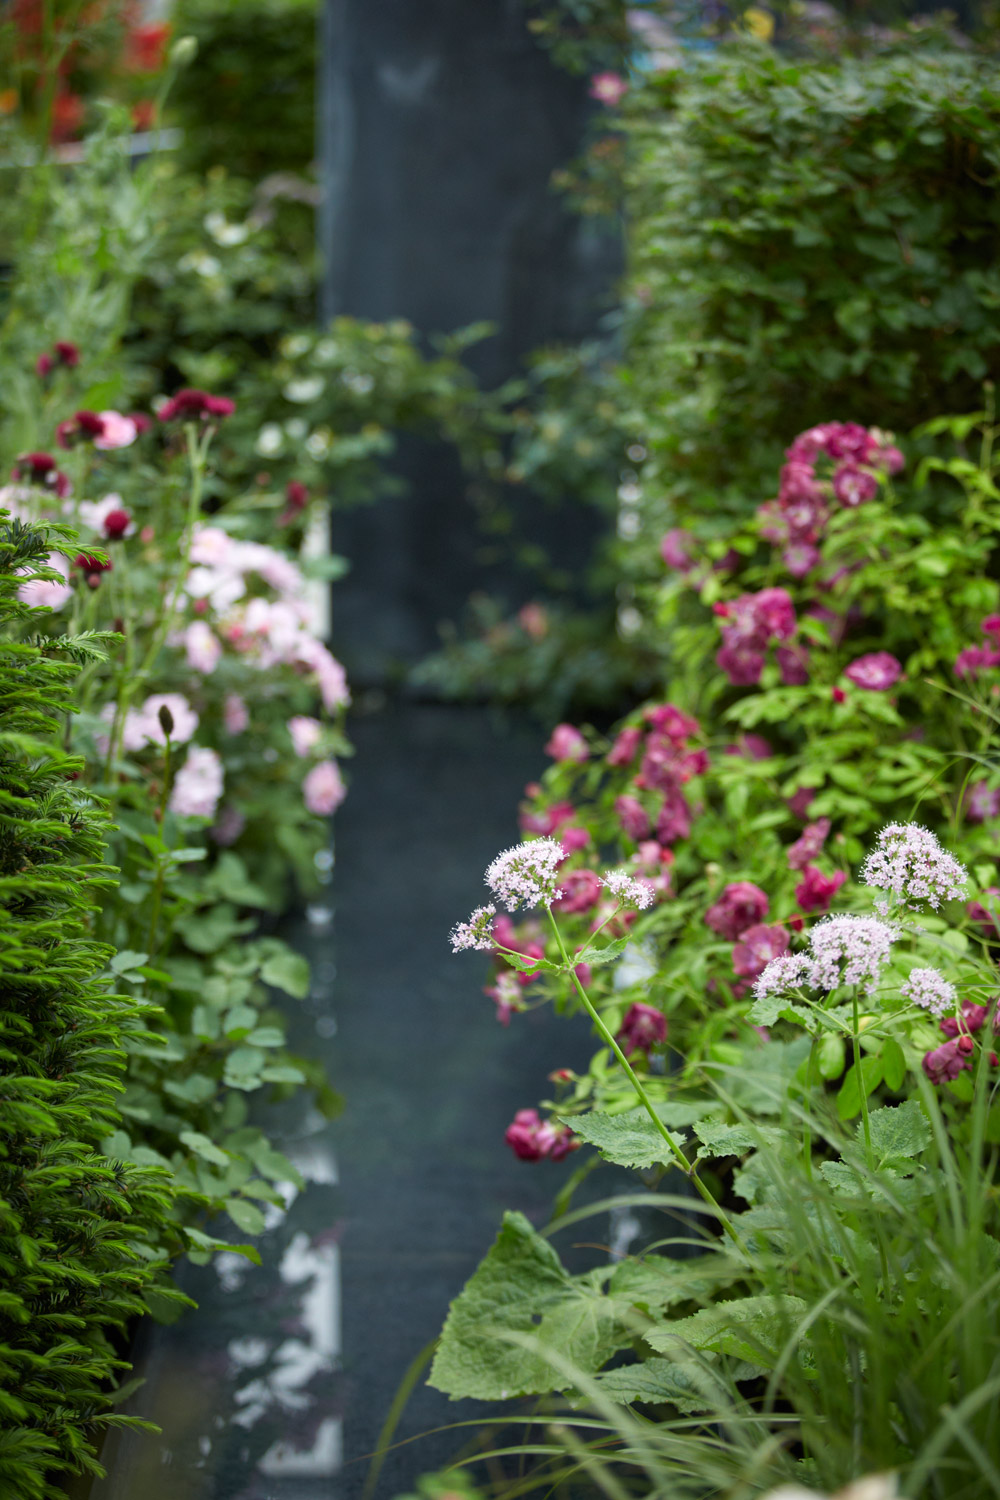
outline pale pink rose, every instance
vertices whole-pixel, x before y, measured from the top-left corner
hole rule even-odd
[[[291,718],[286,725],[291,738],[296,755],[300,757],[307,757],[315,747],[320,738],[322,731],[321,723],[314,718],[300,715]]]
[[[114,450],[130,446],[136,439],[138,431],[136,424],[132,419],[113,410],[106,410],[98,413],[103,423],[103,433],[95,438],[94,445],[99,450]]]
[[[190,561],[195,564],[201,564],[214,568],[230,566],[230,560],[236,556],[239,544],[226,532],[218,527],[196,525],[193,532],[190,553]]]
[[[134,752],[140,750],[147,744],[146,721],[141,712],[134,710],[127,710],[119,738],[118,750],[126,752]],[[103,707],[99,716],[109,727],[113,725],[116,715],[116,703],[110,702]],[[100,754],[106,755],[110,747],[110,739],[108,735],[99,735],[96,740],[97,747]]]
[[[205,621],[197,620],[187,626],[182,637],[188,665],[194,670],[205,675],[209,675],[214,672],[223,653],[223,647],[218,638]]]
[[[206,601],[216,613],[223,614],[245,594],[246,586],[241,576],[237,573],[205,565],[199,565],[191,569],[184,583],[184,590],[190,599]]]
[[[235,693],[230,693],[225,697],[223,716],[225,731],[231,735],[237,735],[243,733],[249,725],[250,718],[246,703],[240,695]]]
[[[609,107],[613,108],[617,106],[628,91],[629,85],[621,75],[612,71],[605,71],[592,76],[589,92],[592,98]]]
[[[310,770],[303,782],[303,797],[307,809],[314,814],[322,816],[329,815],[340,805],[346,793],[339,769],[335,762],[328,760],[319,763]]]
[[[304,583],[303,573],[286,554],[263,544],[248,542],[239,544],[238,565],[242,572],[254,571],[280,595],[298,598],[301,594]]]
[[[37,580],[32,580],[21,585],[18,590],[18,598],[24,603],[33,607],[46,607],[53,610],[61,609],[71,597],[73,590],[69,583],[70,571],[69,564],[64,557],[56,553],[50,553],[46,561],[46,566],[61,575],[64,582]]]
[[[333,656],[322,642],[304,633],[296,647],[295,657],[299,663],[312,669],[315,673],[324,707],[331,711],[350,702],[350,695],[343,666]]]
[[[181,817],[214,818],[217,806],[223,790],[224,778],[222,761],[214,750],[196,745],[191,747],[183,765],[177,773],[168,803],[169,810]]]
[[[174,719],[170,737],[173,747],[189,742],[197,729],[200,718],[183,696],[176,693],[150,695],[139,710],[148,742],[166,745],[166,736],[159,718],[159,709],[164,706]]]

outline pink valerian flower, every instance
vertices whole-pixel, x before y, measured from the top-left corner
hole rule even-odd
[[[790,942],[789,932],[780,924],[770,926],[759,924],[745,930],[733,950],[733,970],[740,978],[752,980],[757,978],[765,969],[770,962],[786,953]]]
[[[964,1039],[960,1038],[950,1039],[935,1049],[927,1052],[922,1059],[923,1071],[932,1084],[938,1085],[955,1080],[962,1071],[971,1067],[970,1058],[960,1044]]]
[[[223,646],[208,624],[202,620],[196,620],[188,625],[183,632],[182,638],[188,665],[194,670],[204,675],[211,675],[216,669],[223,653]]]
[[[198,389],[183,388],[161,405],[157,412],[158,419],[164,423],[175,421],[217,421],[234,414],[236,404],[228,398],[215,396]]]
[[[969,873],[953,856],[943,849],[934,834],[916,823],[889,823],[879,834],[875,848],[868,853],[859,875],[866,885],[887,892],[903,905],[916,909],[926,903],[936,910],[943,901],[964,899]]]
[[[813,963],[812,986],[831,991],[843,985],[858,985],[869,994],[878,984],[883,968],[890,958],[892,945],[898,935],[898,930],[877,918],[852,915],[841,915],[828,918],[811,929],[809,940]]]
[[[333,813],[345,797],[346,791],[339,768],[333,760],[324,760],[315,765],[305,776],[302,786],[304,803],[309,812],[319,816],[327,816]]]
[[[241,734],[248,728],[250,721],[249,711],[245,701],[239,694],[231,693],[226,695],[223,707],[223,722],[226,733],[233,736]]]
[[[624,794],[615,799],[614,810],[618,817],[623,831],[628,838],[639,841],[648,837],[651,827],[649,816],[640,802],[633,796]]]
[[[169,810],[178,816],[211,819],[215,817],[217,806],[223,792],[224,776],[222,761],[215,751],[207,747],[192,745],[174,780],[168,803]]]
[[[525,1109],[517,1112],[512,1123],[505,1132],[504,1139],[520,1160],[537,1161],[547,1158],[554,1161],[561,1160],[572,1151],[578,1149],[582,1143],[565,1125],[554,1125],[548,1121],[543,1122],[535,1109]]]
[[[655,894],[651,883],[643,878],[635,878],[624,869],[608,871],[601,879],[601,883],[616,899],[620,904],[633,906],[640,910],[652,906]]]
[[[708,910],[705,915],[706,924],[721,937],[731,941],[738,939],[747,929],[760,923],[767,914],[769,907],[768,897],[757,885],[746,881],[737,881],[727,885],[718,899]]]
[[[980,780],[968,786],[963,809],[965,818],[971,823],[982,823],[1000,816],[1000,789],[990,788],[987,782]]]
[[[102,430],[94,439],[94,447],[105,452],[127,447],[134,443],[138,434],[138,429],[133,419],[114,410],[106,410],[97,414],[102,424]]]
[[[627,1058],[635,1051],[643,1051],[648,1054],[652,1047],[665,1041],[668,1031],[667,1019],[659,1009],[641,1002],[637,1002],[628,1007],[615,1038]]]
[[[835,472],[833,480],[833,488],[835,496],[843,507],[853,509],[874,498],[878,491],[878,482],[875,476],[850,461],[839,466]]]
[[[795,900],[803,912],[828,912],[833,897],[848,878],[845,872],[837,872],[831,876],[824,875],[817,866],[810,864],[805,867],[802,880],[795,889]]]
[[[235,843],[242,833],[246,825],[246,817],[236,806],[229,804],[222,807],[217,816],[216,821],[210,830],[210,834],[214,842],[221,847],[229,847]]]
[[[594,871],[587,869],[578,869],[562,874],[560,894],[552,904],[565,915],[590,912],[600,898],[602,884],[600,879]]]
[[[451,950],[456,953],[465,950],[473,950],[490,952],[494,949],[493,920],[497,909],[491,904],[475,910],[467,922],[457,924],[450,934]]]
[[[879,651],[861,656],[844,669],[844,675],[857,686],[870,691],[885,691],[892,687],[902,677],[902,666],[896,657],[886,651]]]
[[[485,873],[485,882],[499,901],[510,911],[516,911],[521,904],[528,907],[541,904],[549,908],[559,891],[559,867],[565,857],[561,844],[552,838],[541,838],[514,846],[498,855],[492,862]]]
[[[689,572],[693,566],[697,544],[695,537],[684,528],[672,528],[665,533],[660,542],[660,556],[667,567],[683,573]]]
[[[900,987],[900,994],[912,1003],[927,1010],[939,1019],[957,1008],[957,993],[954,986],[934,968],[914,968]]]
[[[790,868],[803,871],[810,862],[820,854],[830,831],[831,823],[829,818],[822,818],[807,826],[798,839],[788,848],[786,856]],[[813,795],[812,789],[807,789],[811,799]]]
[[[56,610],[61,609],[72,596],[73,590],[70,581],[70,567],[66,559],[59,553],[49,553],[44,566],[58,575],[63,581],[33,578],[20,585],[17,592],[20,601],[32,607]]]
[[[523,1010],[525,1005],[522,986],[518,984],[516,976],[510,970],[497,975],[492,986],[484,987],[484,993],[495,1002],[497,1021],[505,1027],[509,1026],[511,1015]]]
[[[756,978],[753,987],[753,994],[758,1000],[770,995],[784,995],[792,991],[814,989],[813,975],[814,967],[812,959],[807,954],[785,954],[771,960]]]
[[[556,726],[544,748],[544,752],[558,762],[583,761],[589,758],[590,751],[586,741],[578,729],[567,723],[562,723]]]
[[[628,766],[634,759],[642,740],[642,729],[636,726],[631,726],[620,730],[612,746],[605,759],[608,766]]]
[[[965,678],[977,675],[981,672],[993,669],[1000,663],[1000,650],[984,645],[974,645],[963,649],[956,658],[953,669],[957,677]]]
[[[603,71],[592,76],[589,91],[591,97],[610,108],[617,107],[630,88],[627,82],[619,73],[612,71]]]
[[[316,747],[322,735],[322,727],[319,721],[309,716],[299,715],[289,719],[286,726],[290,736],[295,754],[302,758],[308,757]]]

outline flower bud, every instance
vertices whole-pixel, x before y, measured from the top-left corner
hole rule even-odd
[[[158,719],[165,736],[169,739],[173,733],[175,726],[175,721],[172,713],[166,704],[161,704],[158,710]]]
[[[198,52],[198,40],[192,35],[186,35],[177,39],[169,51],[168,58],[170,66],[180,69],[189,66],[194,60]]]
[[[967,1034],[963,1034],[958,1038],[957,1045],[957,1050],[966,1056],[974,1050],[974,1042],[972,1037]]]

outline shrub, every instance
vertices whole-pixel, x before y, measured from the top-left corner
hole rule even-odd
[[[111,1387],[128,1364],[119,1356],[125,1329],[154,1302],[184,1301],[167,1280],[168,1258],[185,1244],[174,1223],[179,1191],[162,1169],[105,1155],[100,1141],[121,1127],[120,1100],[126,1063],[125,1042],[143,1033],[143,1005],[114,989],[113,949],[95,937],[99,903],[113,886],[114,872],[106,865],[108,816],[79,780],[83,762],[62,747],[82,673],[103,656],[104,642],[96,636],[30,638],[44,612],[19,603],[17,591],[27,577],[50,577],[49,551],[64,544],[63,535],[5,520],[0,525],[0,752],[0,962],[4,999],[0,1025],[0,1312],[0,1488],[28,1500],[62,1492],[43,1475],[100,1470],[93,1456],[97,1436],[108,1423],[124,1421],[110,1412]],[[11,639],[11,628],[28,632],[28,640]]]

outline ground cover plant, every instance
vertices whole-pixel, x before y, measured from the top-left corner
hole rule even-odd
[[[562,1269],[547,1236],[579,1220],[561,1196],[559,1215],[543,1236],[515,1214],[451,1311],[430,1379],[454,1396],[574,1392],[623,1447],[613,1461],[582,1427],[546,1450],[615,1484],[608,1464],[666,1494],[757,1493],[791,1478],[829,1491],[868,1472],[898,1470],[902,1495],[974,1494],[995,1461],[996,1348],[969,1339],[998,1287],[993,1155],[997,1139],[996,842],[1000,799],[994,755],[997,593],[989,572],[998,515],[992,411],[935,424],[961,451],[926,458],[916,476],[884,432],[833,422],[808,430],[790,446],[777,500],[714,546],[675,529],[664,540],[669,572],[657,604],[675,665],[670,701],[647,704],[606,737],[561,723],[548,741],[554,766],[527,794],[520,821],[527,840],[486,872],[493,900],[453,933],[453,946],[493,952],[497,968],[486,991],[504,1025],[536,1003],[589,1012],[600,1047],[585,1075],[554,1067],[554,1097],[517,1113],[506,1142],[524,1161],[599,1156],[642,1172],[662,1244],[575,1278]],[[935,499],[936,526],[924,509],[927,485],[943,485]]]

